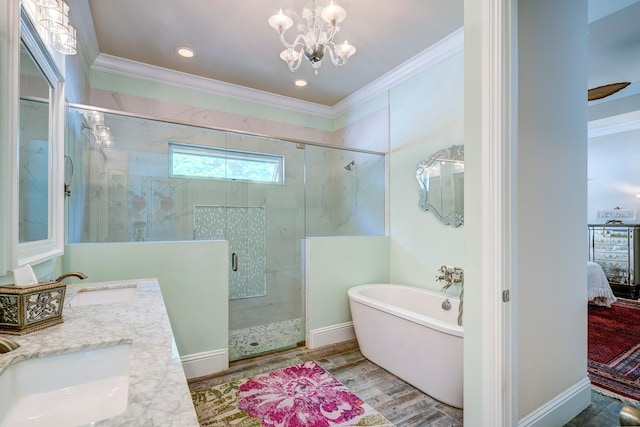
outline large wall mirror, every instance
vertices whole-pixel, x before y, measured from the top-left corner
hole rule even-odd
[[[424,210],[432,212],[437,219],[444,224],[458,227],[464,223],[464,145],[455,145],[439,151],[417,165],[416,177],[419,187],[419,207]]]
[[[12,268],[26,264],[34,264],[61,255],[63,251],[62,231],[63,227],[63,194],[60,176],[62,167],[64,110],[63,76],[46,44],[42,39],[27,10],[22,6],[20,10],[19,99],[17,146],[18,161],[17,168],[17,218],[13,218],[14,235],[13,253],[11,262]]]
[[[18,144],[18,195],[19,199],[18,210],[18,243],[34,242],[49,239],[49,166],[50,162],[49,135],[49,112],[50,104],[49,100],[51,85],[22,41],[20,57],[20,100]]]

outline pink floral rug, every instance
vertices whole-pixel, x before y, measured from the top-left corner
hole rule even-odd
[[[268,373],[227,383],[207,389],[192,392],[193,401],[201,426],[223,426],[246,427],[263,426],[276,427],[379,426],[393,426],[390,422],[342,384],[314,361],[310,361]]]

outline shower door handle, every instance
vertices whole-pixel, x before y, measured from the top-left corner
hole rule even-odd
[[[237,271],[238,269],[238,257],[237,253],[232,253],[232,269],[233,271]]]

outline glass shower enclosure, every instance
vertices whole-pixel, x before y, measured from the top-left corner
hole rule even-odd
[[[68,243],[197,240],[228,240],[229,246],[229,345],[230,361],[299,345],[304,342],[304,288],[302,238],[313,236],[384,234],[384,156],[377,153],[361,152],[140,117],[83,106],[69,106],[66,154],[76,173],[68,183],[72,196],[68,198]]]

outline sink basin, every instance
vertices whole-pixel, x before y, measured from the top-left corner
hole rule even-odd
[[[131,301],[135,299],[137,291],[137,287],[135,286],[111,288],[83,289],[78,290],[75,297],[68,301],[66,305],[67,307],[110,303]]]
[[[126,409],[129,383],[129,363],[132,344],[124,343],[101,348],[44,356],[20,361],[8,367],[0,376],[0,427],[76,426],[83,425],[118,415]]]

